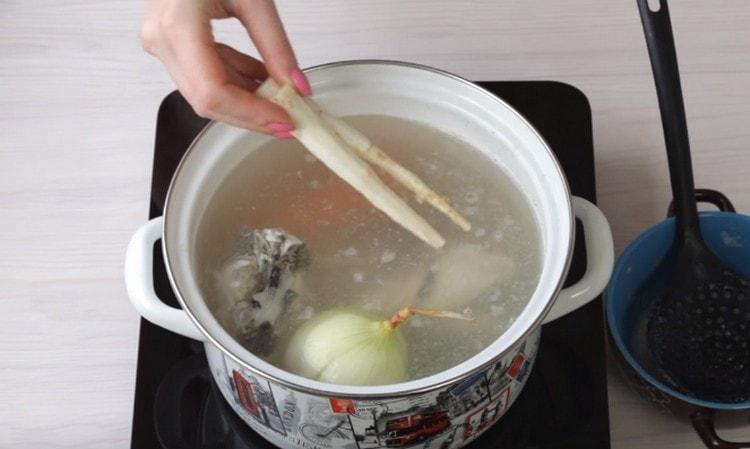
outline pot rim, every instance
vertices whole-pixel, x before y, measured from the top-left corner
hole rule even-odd
[[[162,222],[162,251],[167,275],[178,302],[194,324],[206,338],[205,343],[210,343],[245,369],[254,374],[295,390],[328,397],[359,398],[395,398],[431,392],[462,381],[487,369],[509,353],[536,331],[540,331],[545,317],[549,313],[561,291],[569,270],[573,255],[576,228],[569,184],[559,161],[544,138],[526,118],[506,102],[486,89],[462,77],[443,70],[420,64],[395,60],[377,59],[362,59],[360,60],[344,60],[316,65],[303,70],[307,73],[335,67],[359,65],[379,65],[407,67],[434,73],[462,83],[503,106],[532,133],[548,156],[561,182],[566,203],[564,208],[569,218],[569,230],[566,259],[559,277],[553,290],[553,294],[524,332],[502,350],[484,362],[451,377],[439,379],[445,371],[402,383],[363,387],[359,386],[332,384],[310,379],[304,380],[325,386],[321,388],[307,386],[267,372],[253,365],[225,347],[201,323],[187,304],[179,287],[175,281],[170,263],[167,233],[168,235],[167,219]],[[164,205],[164,215],[168,212],[173,189],[183,167],[190,154],[206,132],[218,123],[212,119],[195,137],[181,159],[170,182]],[[383,391],[360,393],[353,391],[341,391],[336,388],[350,390],[358,387]],[[276,367],[288,376],[300,377],[281,368]],[[253,358],[261,359],[248,351],[246,352]],[[476,354],[461,363],[465,363],[478,355]]]

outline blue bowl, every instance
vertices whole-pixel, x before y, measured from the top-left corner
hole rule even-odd
[[[639,325],[635,317],[644,316],[643,311],[651,305],[636,295],[643,286],[661,266],[663,259],[673,256],[675,239],[675,220],[670,218],[650,228],[629,244],[617,261],[606,293],[606,312],[611,339],[628,365],[643,379],[656,388],[667,395],[693,405],[710,409],[750,409],[750,401],[735,403],[725,403],[702,400],[677,390],[654,372],[654,368],[643,366],[649,361],[637,356],[638,351],[643,351],[631,337],[638,332],[633,329]],[[750,279],[750,217],[730,212],[704,212],[699,215],[701,232],[709,248],[727,265],[740,274],[746,279]],[[667,284],[668,271],[662,274],[664,288]]]

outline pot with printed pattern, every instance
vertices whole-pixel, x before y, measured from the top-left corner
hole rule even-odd
[[[229,335],[211,314],[202,296],[195,270],[194,250],[197,224],[216,188],[247,153],[261,147],[269,138],[216,122],[210,123],[190,146],[173,177],[163,215],[147,223],[136,232],[127,250],[125,277],[131,302],[144,318],[173,332],[204,342],[211,372],[225,399],[250,427],[274,444],[286,448],[345,448],[358,449],[388,447],[460,448],[477,437],[502,416],[520,393],[536,358],[542,324],[574,310],[598,296],[608,282],[613,262],[613,244],[609,226],[601,211],[588,201],[571,196],[560,165],[542,137],[522,116],[502,100],[467,80],[435,69],[407,63],[387,61],[352,61],[323,65],[306,71],[320,104],[335,115],[381,114],[421,121],[451,134],[465,136],[469,144],[483,153],[521,188],[539,226],[543,258],[540,279],[526,307],[506,332],[478,354],[452,368],[430,376],[392,385],[370,386],[335,385],[304,378],[285,371],[252,354]],[[151,267],[154,242],[161,239],[169,279],[182,308],[177,310],[162,303],[153,291]],[[583,223],[588,269],[579,282],[562,290],[574,247],[575,217]],[[242,138],[244,152],[230,150]]]

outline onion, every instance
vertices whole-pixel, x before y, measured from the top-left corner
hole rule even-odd
[[[408,355],[406,341],[398,327],[413,314],[470,320],[471,318],[461,314],[431,309],[416,309],[408,307],[400,310],[389,321],[361,310],[346,308],[333,309],[319,314],[301,326],[292,338],[285,354],[285,368],[298,375],[325,382],[350,385],[380,385],[402,382],[408,379]]]

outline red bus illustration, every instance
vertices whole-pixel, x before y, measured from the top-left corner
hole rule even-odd
[[[387,447],[404,447],[418,442],[439,434],[450,427],[450,420],[446,410],[440,410],[438,411],[426,411],[398,417],[385,417],[385,428],[383,434],[385,437],[385,443]]]
[[[238,371],[234,370],[233,375],[238,396],[241,403],[246,410],[256,417],[260,417],[258,403],[251,383],[244,378]]]

